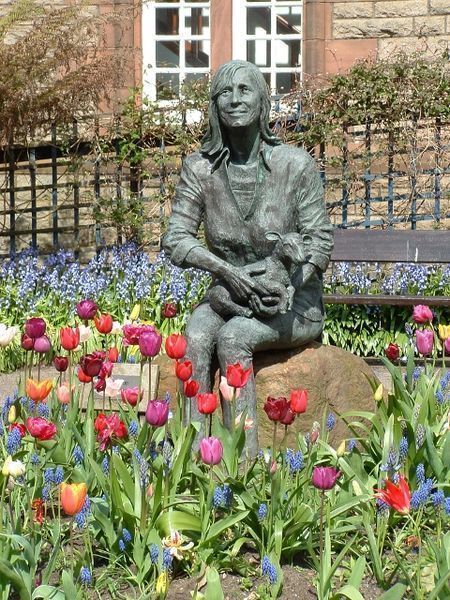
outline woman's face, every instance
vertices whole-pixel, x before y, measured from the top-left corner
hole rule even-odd
[[[245,68],[240,68],[233,75],[228,84],[224,85],[219,94],[216,101],[219,117],[223,126],[227,128],[237,128],[253,126],[259,122],[261,110],[261,102],[260,95],[252,75]]]

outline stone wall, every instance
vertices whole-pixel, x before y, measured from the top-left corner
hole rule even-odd
[[[386,58],[396,50],[402,49],[409,52],[416,50],[431,53],[450,51],[450,0],[363,0],[355,1],[333,0],[304,0],[304,69],[306,74],[334,73],[348,69],[358,59],[374,56]]]

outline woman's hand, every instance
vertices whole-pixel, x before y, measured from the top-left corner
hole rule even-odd
[[[260,298],[270,296],[269,290],[262,284],[252,277],[252,275],[263,273],[265,269],[262,265],[257,267],[255,263],[255,266],[249,265],[243,268],[240,268],[229,265],[220,273],[220,278],[224,280],[235,301],[241,304],[248,306],[251,298],[256,296]]]

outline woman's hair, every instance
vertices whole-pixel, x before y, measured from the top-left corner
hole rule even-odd
[[[214,76],[211,83],[209,109],[209,123],[207,131],[203,138],[200,152],[209,156],[213,156],[221,152],[224,146],[224,139],[223,132],[218,113],[217,104],[217,99],[224,87],[229,85],[234,75],[238,69],[245,69],[252,77],[260,97],[261,105],[261,109],[259,126],[261,138],[267,143],[271,145],[278,145],[282,141],[269,130],[269,116],[271,105],[269,91],[267,84],[260,70],[252,63],[241,60],[234,60],[222,65],[218,70]]]

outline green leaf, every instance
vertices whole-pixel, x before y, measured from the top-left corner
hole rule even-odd
[[[379,596],[378,600],[403,600],[407,587],[405,584],[400,583],[396,583],[392,588],[384,593],[380,596]]]
[[[48,585],[42,585],[35,589],[32,595],[32,600],[40,599],[47,600],[65,600],[66,596],[60,591],[56,588],[52,586]]]
[[[220,534],[240,521],[246,518],[250,511],[246,510],[227,517],[218,521],[212,525],[205,539],[201,545],[205,545],[213,539],[220,535]]]
[[[118,476],[120,479],[125,493],[133,505],[135,500],[135,490],[133,478],[132,478],[120,456],[113,454],[112,456],[113,462],[113,466],[116,471]]]
[[[72,574],[64,570],[63,569],[62,576],[62,582],[63,586],[64,594],[66,598],[70,598],[73,600],[78,597],[77,589],[74,583]]]
[[[161,532],[163,536],[169,535],[172,530],[201,532],[201,521],[197,516],[183,511],[171,510],[163,513],[156,521],[155,527],[156,526],[159,532]]]
[[[205,591],[205,600],[224,600],[224,596],[222,588],[218,571],[212,567],[207,567],[206,573],[206,577],[207,583]]]
[[[365,556],[360,556],[352,567],[351,575],[348,580],[348,585],[357,589],[358,590],[361,584],[364,574],[366,563]]]
[[[337,598],[342,598],[340,597],[344,596],[350,600],[364,600],[364,598],[361,594],[354,586],[347,584],[338,590]]]

